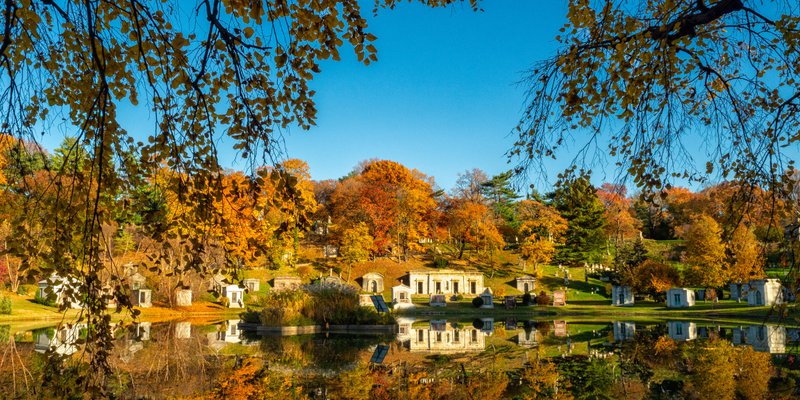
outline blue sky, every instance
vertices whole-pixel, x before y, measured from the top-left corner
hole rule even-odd
[[[395,10],[382,10],[377,17],[370,17],[369,31],[377,36],[378,62],[368,66],[360,65],[350,51],[341,61],[324,64],[322,72],[312,84],[317,93],[318,126],[307,132],[294,128],[286,137],[288,156],[307,160],[314,179],[333,179],[347,174],[359,161],[372,158],[390,159],[433,176],[442,188],[451,189],[460,171],[479,167],[491,176],[509,169],[504,154],[514,141],[509,135],[520,115],[525,92],[517,83],[532,63],[555,53],[554,37],[565,21],[566,2],[555,1],[505,0],[482,3],[484,12],[474,12],[464,5],[434,10],[417,4],[402,3]]]

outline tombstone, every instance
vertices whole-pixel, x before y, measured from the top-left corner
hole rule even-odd
[[[695,292],[695,299],[701,301],[705,301],[705,294],[706,290],[704,289],[696,289]]]
[[[504,305],[506,309],[512,309],[516,308],[516,296],[505,296],[504,301]]]
[[[434,294],[430,296],[429,305],[432,307],[446,307],[446,296],[443,294]]]
[[[667,291],[666,301],[667,303],[667,308],[680,308],[691,307],[695,305],[695,293],[693,290],[685,288],[672,288]]]
[[[394,309],[413,308],[414,306],[411,297],[411,288],[403,284],[392,287],[392,301]]]
[[[152,290],[144,288],[133,290],[131,297],[131,301],[132,305],[141,307],[142,308],[147,308],[152,307]]]
[[[234,284],[230,284],[222,287],[222,296],[228,298],[228,308],[243,308],[243,303],[244,289]]]
[[[192,304],[192,291],[189,289],[179,289],[175,291],[175,302],[176,306],[181,307],[190,307]]]
[[[486,287],[484,291],[480,296],[481,300],[483,300],[483,305],[482,303],[481,308],[486,308],[484,309],[493,308],[493,294],[491,288]]]
[[[323,250],[324,258],[334,258],[338,257],[338,247],[331,245],[324,245]]]
[[[301,284],[301,278],[292,276],[278,276],[273,279],[272,290],[274,291],[293,290],[298,288]]]
[[[255,278],[244,279],[244,283],[245,287],[248,291],[250,293],[258,292],[260,289],[260,280]]]
[[[561,290],[557,290],[553,292],[553,306],[565,306],[566,304],[566,295],[565,291]]]
[[[553,321],[554,325],[554,335],[557,337],[568,337],[567,322],[563,320],[555,320]]]
[[[612,288],[612,306],[630,306],[634,305],[634,297],[630,286],[621,286],[614,285]]]
[[[191,323],[186,321],[176,322],[175,325],[174,335],[175,339],[187,339],[191,338]]]
[[[511,318],[507,318],[505,321],[505,328],[507,331],[512,330],[516,330],[517,328],[517,323],[515,319]]]
[[[524,275],[519,277],[515,278],[515,283],[516,289],[523,293],[535,292],[535,288],[536,278],[528,275]]]

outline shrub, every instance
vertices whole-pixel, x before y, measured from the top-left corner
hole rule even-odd
[[[449,261],[447,259],[443,258],[438,258],[434,260],[434,267],[439,268],[445,268],[449,265]]]
[[[27,285],[19,285],[17,289],[17,294],[21,296],[25,296],[28,295],[29,291],[29,289]]]
[[[223,296],[220,298],[220,302],[223,307],[229,307],[230,305],[230,300],[227,296]]]
[[[459,294],[454,297],[455,301],[462,301],[464,298],[464,296],[460,294]]]
[[[479,296],[474,298],[473,297],[472,303],[474,307],[478,308],[482,306],[483,306],[484,302],[483,299]]]
[[[533,298],[530,293],[525,293],[522,298],[522,302],[524,306],[528,306],[532,305],[533,301],[534,301]]]
[[[261,323],[270,326],[278,326],[289,325],[289,320],[296,320],[302,316],[302,310],[306,307],[310,300],[309,295],[303,290],[292,290],[290,291],[270,292],[264,299],[264,306],[261,313]]]
[[[0,314],[5,314],[10,315],[12,312],[12,304],[11,299],[5,296],[1,296],[3,297],[0,297]]]
[[[42,297],[39,292],[38,290],[34,298],[34,302],[43,305],[51,307],[56,307],[55,300],[51,300],[47,297]]]
[[[536,304],[541,305],[549,305],[551,302],[551,298],[543,291],[542,290],[538,296],[536,296]]]

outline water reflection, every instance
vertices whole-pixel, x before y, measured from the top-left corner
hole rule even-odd
[[[766,379],[791,379],[800,367],[796,360],[800,329],[780,325],[730,324],[681,320],[661,322],[504,319],[480,318],[467,320],[436,318],[427,319],[399,318],[396,335],[354,334],[327,334],[288,336],[260,336],[246,330],[238,319],[195,324],[188,320],[165,323],[144,322],[118,327],[111,360],[116,376],[124,377],[113,394],[123,398],[196,396],[210,393],[222,383],[248,368],[261,380],[251,381],[279,385],[270,390],[285,390],[314,398],[343,397],[348,385],[364,383],[369,394],[381,385],[389,394],[382,398],[394,398],[417,385],[419,390],[440,391],[458,399],[457,390],[477,390],[475,385],[485,385],[491,373],[506,380],[491,393],[501,397],[529,396],[529,387],[541,378],[551,385],[575,388],[587,386],[594,379],[609,379],[612,386],[633,379],[643,392],[666,391],[680,398],[688,390],[702,390],[701,365],[735,359],[745,367],[751,358],[774,364],[765,371],[791,371],[770,375]],[[14,349],[35,379],[44,379],[36,365],[42,364],[44,353],[65,356],[68,365],[79,365],[87,329],[86,324],[65,325],[25,332],[2,329],[4,341],[15,345]],[[10,387],[8,364],[0,364],[0,387]],[[545,398],[551,398],[555,392],[544,390]]]

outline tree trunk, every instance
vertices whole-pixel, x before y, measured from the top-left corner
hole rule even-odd
[[[465,242],[463,241],[461,241],[461,243],[459,251],[458,259],[461,260],[465,249]]]

